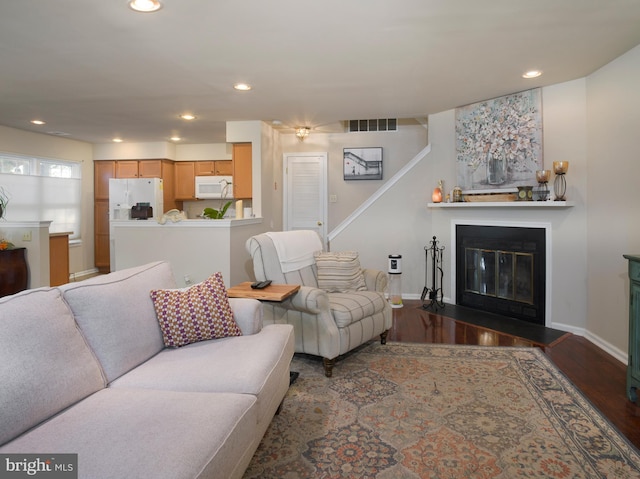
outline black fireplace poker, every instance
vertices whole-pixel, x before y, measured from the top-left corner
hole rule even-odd
[[[444,246],[440,247],[438,245],[439,242],[434,235],[429,247],[424,246],[426,259],[425,266],[425,285],[421,297],[423,309],[433,308],[436,312],[439,308],[444,308],[445,304],[443,300],[443,291],[442,287],[444,274],[442,266]],[[427,286],[429,275],[429,262],[431,262],[431,287]]]

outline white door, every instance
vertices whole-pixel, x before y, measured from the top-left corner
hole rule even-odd
[[[284,154],[283,207],[284,230],[293,230],[308,229],[318,231],[326,247],[327,223],[327,152],[324,153],[290,153]]]

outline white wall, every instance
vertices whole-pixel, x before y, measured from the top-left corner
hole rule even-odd
[[[640,45],[587,77],[588,154],[589,158],[588,172],[588,312],[587,327],[590,332],[626,352],[628,347],[628,325],[629,283],[627,273],[627,263],[622,254],[640,254],[640,198],[638,194],[640,183],[640,157],[638,144],[640,129]]]
[[[395,132],[322,133],[315,130],[302,142],[293,134],[281,134],[283,153],[312,152],[328,152],[328,195],[335,195],[338,202],[328,204],[328,231],[332,230],[373,194],[399,170],[427,145],[428,130],[417,122],[411,125],[403,125]],[[343,181],[343,149],[350,147],[383,147],[383,180],[365,180]]]
[[[543,88],[544,165],[549,169],[555,160],[570,160],[567,197],[576,204],[573,208],[553,210],[531,209],[428,209],[426,205],[439,178],[444,180],[445,190],[449,191],[456,183],[455,140],[455,109],[429,116],[429,140],[432,151],[425,159],[332,242],[332,249],[358,249],[365,265],[386,269],[386,256],[392,253],[403,254],[402,288],[404,296],[419,298],[425,284],[425,248],[434,234],[444,247],[445,297],[451,298],[451,225],[453,221],[470,220],[551,223],[552,228],[553,280],[551,319],[553,326],[567,330],[582,331],[587,325],[587,256],[586,187],[587,183],[586,130],[586,106],[585,79]]]

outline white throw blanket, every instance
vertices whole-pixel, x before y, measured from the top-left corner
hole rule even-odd
[[[276,232],[269,232],[264,233],[271,238],[274,244],[282,269],[283,273],[294,271],[314,264],[315,261],[314,256],[315,251],[321,251],[323,247],[320,237],[317,232],[310,230],[292,230],[294,231]]]

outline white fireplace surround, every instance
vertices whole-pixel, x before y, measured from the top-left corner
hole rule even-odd
[[[451,281],[450,285],[451,297],[451,303],[456,304],[456,250],[456,228],[458,225],[481,226],[509,227],[524,228],[536,228],[545,230],[545,249],[546,253],[545,266],[545,327],[551,327],[552,323],[551,311],[552,299],[552,228],[550,223],[511,221],[497,221],[493,220],[485,221],[481,220],[453,219],[451,222],[451,243],[450,247],[451,255]]]

